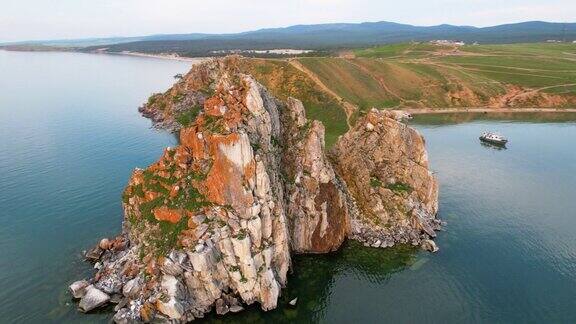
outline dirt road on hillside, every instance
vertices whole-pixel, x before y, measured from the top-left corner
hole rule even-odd
[[[350,118],[355,111],[358,110],[358,107],[348,102],[342,97],[332,90],[325,85],[316,74],[311,71],[296,59],[288,59],[288,62],[294,67],[300,71],[305,74],[321,88],[321,90],[325,92],[336,99],[343,105],[345,113],[346,113],[348,126],[350,127]]]

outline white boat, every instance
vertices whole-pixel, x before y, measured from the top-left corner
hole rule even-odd
[[[508,141],[506,138],[499,134],[490,132],[483,132],[479,139],[484,142],[486,142],[499,145],[505,145]]]

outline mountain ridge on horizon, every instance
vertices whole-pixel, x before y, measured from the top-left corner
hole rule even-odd
[[[552,26],[564,26],[573,27],[568,32],[575,32],[576,27],[576,23],[571,23],[549,22],[536,20],[513,23],[509,23],[483,27],[468,25],[438,24],[439,25],[416,25],[384,21],[352,23],[297,24],[284,27],[279,27],[263,28],[241,32],[233,33],[168,33],[154,34],[142,36],[120,36],[53,39],[0,42],[0,45],[34,45],[57,46],[76,46],[80,47],[84,46],[111,45],[129,42],[146,41],[187,40],[195,40],[215,38],[238,37],[268,33],[277,33],[312,32],[336,30],[358,30],[391,29],[395,28],[401,30],[436,30],[443,29],[476,31],[515,26],[532,25],[538,24]]]
[[[530,21],[482,27],[443,24],[428,26],[420,26],[384,21],[377,22],[308,24],[302,24],[285,27],[266,28],[236,33],[213,34],[208,33],[164,34],[140,36],[43,40],[0,43],[0,46],[21,45],[85,48],[89,50],[97,50],[108,45],[110,51],[138,51],[155,53],[159,51],[197,54],[204,53],[208,50],[255,49],[268,49],[284,47],[302,49],[322,49],[369,46],[380,44],[414,41],[427,41],[435,39],[456,39],[468,42],[499,43],[539,42],[551,39],[576,41],[576,23],[563,23],[539,21]]]

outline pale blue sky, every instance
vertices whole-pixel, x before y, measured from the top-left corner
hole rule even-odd
[[[189,33],[193,32],[214,33],[237,32],[269,27],[280,27],[299,24],[338,22],[388,21],[420,25],[432,25],[445,23],[463,25],[486,26],[531,20],[540,20],[560,22],[576,20],[576,0],[379,0],[170,0],[0,0],[0,41],[120,36],[135,36],[162,33]]]

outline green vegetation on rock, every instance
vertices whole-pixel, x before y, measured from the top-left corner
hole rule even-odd
[[[198,115],[202,109],[198,106],[192,106],[194,107],[190,107],[187,111],[181,113],[177,116],[176,117],[176,121],[184,127],[187,127],[193,123]]]
[[[397,193],[411,192],[413,190],[412,187],[407,184],[401,182],[397,182],[395,183],[388,184],[387,183],[386,188],[391,190]]]
[[[162,95],[161,93],[155,93],[149,97],[147,103],[147,105],[154,105]]]
[[[382,183],[380,180],[374,177],[370,178],[370,183],[371,187],[375,188],[382,187],[383,184]]]
[[[166,255],[176,246],[180,233],[187,228],[188,220],[189,219],[187,216],[183,216],[176,224],[164,221],[159,222],[160,231],[160,235],[154,238],[152,242],[158,255]]]
[[[158,196],[151,200],[139,203],[138,210],[141,216],[139,219],[133,212],[126,215],[132,227],[141,227],[146,224],[152,228],[148,234],[150,241],[150,252],[156,255],[164,255],[176,246],[179,235],[187,226],[188,218],[185,211],[195,212],[202,208],[213,205],[199,191],[194,185],[194,181],[205,178],[207,174],[191,171],[185,176],[178,178],[174,175],[176,168],[173,160],[165,159],[165,170],[171,174],[167,177],[163,177],[149,169],[142,172],[143,184],[129,185],[123,193],[123,203],[128,203],[130,198],[136,196],[144,199],[146,191]],[[172,210],[179,211],[181,217],[177,223],[156,219],[154,211],[162,206]],[[175,193],[170,194],[170,188],[177,183],[179,188]],[[175,154],[168,150],[168,157],[173,158]]]
[[[225,130],[224,121],[221,117],[217,116],[207,115],[205,117],[205,129],[213,133],[220,134],[224,133]]]

